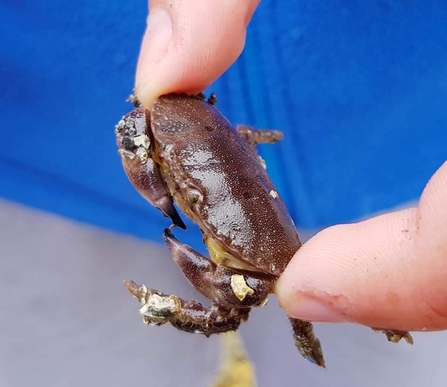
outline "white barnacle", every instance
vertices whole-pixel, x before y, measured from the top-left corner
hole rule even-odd
[[[148,149],[150,145],[150,140],[148,136],[144,134],[143,135],[135,136],[132,138],[133,142],[136,146],[141,146],[145,149]]]
[[[265,171],[267,168],[267,166],[265,160],[260,156],[258,156],[259,160],[261,164]]]
[[[146,285],[142,284],[139,289],[140,293],[140,302],[143,304],[147,303],[146,302],[146,298],[148,297],[149,291]]]
[[[269,194],[271,197],[275,199],[278,198],[279,195],[278,194],[275,190],[271,190]]]
[[[252,295],[254,294],[254,290],[248,286],[243,275],[239,274],[235,274],[231,276],[231,280],[230,284],[233,291],[237,298],[241,301],[243,301],[247,295]]]
[[[149,157],[148,153],[144,148],[140,147],[135,151],[136,155],[139,159],[141,163],[142,164],[146,164],[147,161]]]
[[[143,153],[139,156],[141,164],[146,164],[146,163],[148,159],[148,154],[149,153],[145,152]]]
[[[152,311],[157,312],[155,313],[161,312],[165,312],[163,311],[174,313],[178,312],[181,308],[181,303],[179,299],[175,296],[171,295],[172,296],[161,296],[157,294],[150,294],[145,304],[140,308],[140,313],[147,316],[152,316]]]
[[[125,125],[124,116],[123,116],[121,120],[115,125],[115,132],[116,134],[122,130]]]

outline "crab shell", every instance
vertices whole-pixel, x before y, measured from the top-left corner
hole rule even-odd
[[[153,138],[152,157],[160,167],[161,176],[166,180],[169,191],[178,207],[200,227],[213,261],[231,267],[279,276],[301,244],[292,220],[284,203],[270,179],[254,147],[250,145],[215,107],[202,99],[172,94],[157,99],[150,110],[146,110],[147,130],[150,138]]]

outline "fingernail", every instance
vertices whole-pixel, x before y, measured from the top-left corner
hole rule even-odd
[[[301,319],[308,321],[323,322],[348,322],[347,318],[342,314],[336,311],[330,307],[326,305],[315,299],[306,297],[299,300],[294,303],[293,307],[287,310],[290,317]]]

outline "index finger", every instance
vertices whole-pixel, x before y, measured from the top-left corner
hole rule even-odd
[[[150,0],[149,5],[149,14],[146,32],[142,44],[136,77],[136,88],[139,99],[147,107],[160,95],[173,92],[198,93],[202,91],[216,79],[238,58],[245,44],[246,28],[257,5],[260,0],[213,0],[197,0],[193,1],[183,0],[170,1],[166,0]]]

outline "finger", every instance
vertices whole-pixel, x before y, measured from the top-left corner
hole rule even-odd
[[[405,330],[447,330],[447,163],[444,163],[425,188],[417,208],[390,213],[355,224],[335,226],[322,231],[304,245],[294,257],[278,282],[276,290],[280,304],[291,316],[314,321],[353,321],[372,327]]]
[[[171,92],[197,93],[202,91],[225,71],[239,56],[245,44],[246,28],[257,5],[260,0],[210,0],[178,0],[174,2],[167,0],[150,0],[149,5],[149,14],[146,32],[142,44],[136,77],[136,84],[137,94],[143,105],[150,106],[156,97]]]

